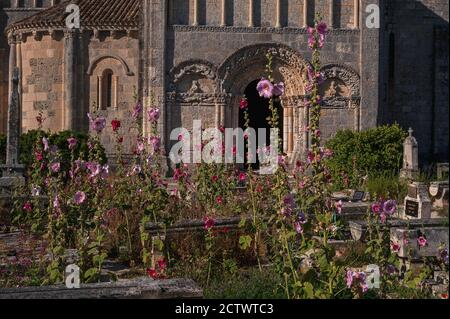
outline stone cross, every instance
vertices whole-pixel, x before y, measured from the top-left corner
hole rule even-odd
[[[409,132],[409,136],[405,139],[404,144],[403,167],[400,174],[401,178],[410,179],[414,179],[418,177],[419,173],[418,147],[417,140],[413,136],[413,131],[411,128],[407,131]]]

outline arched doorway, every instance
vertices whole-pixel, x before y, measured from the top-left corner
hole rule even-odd
[[[257,85],[260,80],[254,80],[245,88],[244,94],[248,101],[249,127],[254,128],[257,134],[256,138],[257,144],[260,139],[258,129],[265,128],[266,130],[265,144],[270,146],[270,129],[269,120],[272,115],[269,106],[269,99],[264,98],[259,96],[257,89]],[[278,125],[280,142],[282,141],[283,135],[283,129],[284,125],[283,120],[283,109],[279,97],[274,99],[275,106],[278,112]],[[239,114],[239,127],[245,129],[244,127],[245,123],[244,110],[240,109]],[[253,169],[259,169],[259,160],[257,163],[252,165]],[[246,148],[245,153],[246,164],[248,151]],[[278,146],[281,148],[282,144]]]

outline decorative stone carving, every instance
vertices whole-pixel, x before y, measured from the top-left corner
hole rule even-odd
[[[323,66],[322,71],[324,75],[324,82],[321,86],[321,94],[324,99],[324,107],[343,108],[347,107],[352,108],[359,107],[360,95],[360,78],[357,73],[347,66],[335,64]]]

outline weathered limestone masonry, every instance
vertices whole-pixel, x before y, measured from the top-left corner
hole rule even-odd
[[[327,78],[321,92],[325,100],[321,125],[324,138],[330,138],[339,129],[361,130],[385,123],[399,122],[404,129],[412,128],[421,147],[419,156],[422,164],[430,160],[448,163],[448,0],[147,0],[72,0],[81,7],[82,31],[72,33],[65,29],[65,8],[71,1],[43,0],[43,7],[54,6],[47,10],[36,8],[35,0],[25,0],[21,9],[17,0],[0,0],[0,32],[7,31],[0,39],[0,132],[6,132],[6,111],[12,68],[18,66],[20,70],[22,105],[22,130],[34,129],[37,110],[43,110],[47,118],[46,127],[54,131],[66,129],[88,130],[87,112],[95,104],[110,123],[113,118],[124,120],[131,106],[134,85],[147,108],[152,104],[161,107],[163,117],[159,127],[165,147],[170,148],[169,134],[174,127],[191,128],[193,119],[201,119],[204,126],[224,125],[237,128],[239,124],[238,100],[264,73],[265,53],[270,50],[274,56],[275,79],[287,83],[286,94],[282,100],[283,150],[293,159],[305,152],[309,144],[309,136],[305,129],[309,121],[309,111],[301,105],[305,94],[305,71],[312,57],[307,47],[307,26],[313,24],[315,12],[320,12],[331,29],[323,53],[323,70]],[[374,4],[380,7],[380,28],[367,28],[366,23],[369,13],[367,7]],[[108,153],[113,153],[111,134],[103,134]],[[149,129],[144,121],[144,131],[148,134]],[[40,13],[28,18],[33,11]]]
[[[326,79],[323,89],[326,106],[323,111],[322,130],[325,138],[329,138],[339,129],[347,128],[357,130],[372,127],[377,124],[378,101],[377,91],[378,79],[378,30],[361,31],[360,1],[348,0],[337,2],[306,0],[284,1],[272,0],[218,1],[144,0],[143,25],[144,61],[145,70],[144,93],[147,99],[146,106],[150,107],[149,97],[151,93],[156,102],[163,110],[163,121],[161,128],[166,147],[170,148],[169,134],[174,127],[192,128],[193,119],[201,119],[204,127],[224,125],[235,128],[239,126],[239,101],[248,86],[265,75],[266,54],[269,50],[274,56],[276,81],[285,81],[288,93],[282,99],[284,127],[283,131],[284,151],[293,158],[304,153],[310,142],[305,129],[308,125],[309,111],[302,107],[306,73],[311,54],[307,47],[307,31],[305,26],[313,23],[315,12],[321,12],[325,20],[331,22],[332,27],[328,41],[324,49],[324,71]],[[360,79],[361,71],[365,78]]]

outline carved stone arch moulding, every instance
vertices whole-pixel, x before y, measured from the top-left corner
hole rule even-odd
[[[272,55],[274,63],[282,77],[287,81],[287,94],[297,95],[303,91],[306,69],[311,64],[296,51],[287,45],[276,43],[264,43],[245,47],[239,50],[226,59],[219,68],[219,76],[223,84],[222,90],[226,92],[237,92],[241,91],[237,86],[241,86],[245,83],[241,83],[245,77],[245,70],[264,69],[267,62],[266,57],[268,53]],[[255,74],[260,74],[261,72],[254,71]]]
[[[209,80],[213,84],[214,88],[214,93],[218,91],[219,84],[216,66],[210,62],[201,60],[189,60],[181,63],[174,67],[170,72],[170,76],[169,91],[175,91],[183,80],[188,77],[192,78],[197,77],[203,78]],[[193,85],[192,89],[195,90],[195,80],[191,80],[193,81],[192,85]],[[199,92],[190,92],[193,93],[201,93]]]
[[[88,68],[87,73],[88,75],[92,75],[95,68],[98,63],[103,60],[109,58],[114,59],[120,62],[124,70],[126,75],[131,76],[135,75],[134,74],[130,69],[124,59],[119,56],[110,54],[106,54],[108,55],[103,55],[95,57],[90,64]]]
[[[321,92],[324,98],[325,106],[332,107],[346,107],[355,108],[359,107],[360,97],[360,77],[358,73],[348,66],[337,64],[330,64],[325,66],[321,70],[324,75],[324,84],[322,85]]]

